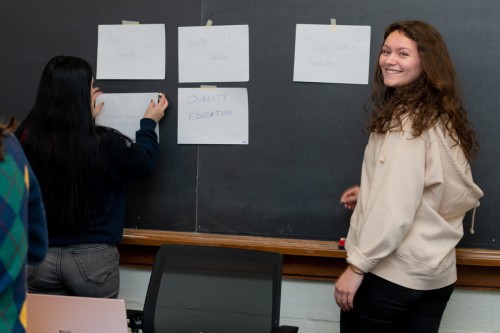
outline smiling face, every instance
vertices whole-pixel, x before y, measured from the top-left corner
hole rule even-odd
[[[388,35],[384,43],[379,59],[379,65],[383,75],[384,83],[387,87],[396,88],[396,89],[407,85],[417,80],[423,72],[417,42],[407,37],[401,32],[397,30]]]

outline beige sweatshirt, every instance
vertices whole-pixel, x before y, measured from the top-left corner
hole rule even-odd
[[[395,131],[380,135],[372,133],[365,150],[358,201],[352,216],[346,246],[349,262],[365,272],[370,272],[387,280],[411,289],[426,290],[441,288],[456,282],[456,266],[455,247],[464,234],[462,222],[466,212],[479,206],[479,200],[483,195],[481,189],[473,182],[470,167],[461,149],[448,135],[442,122],[417,137],[412,137],[411,122],[410,118],[405,118],[402,131]]]

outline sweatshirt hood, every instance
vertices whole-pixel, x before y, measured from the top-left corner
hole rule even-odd
[[[446,219],[452,218],[456,216],[464,214],[469,210],[474,209],[472,217],[472,223],[471,234],[473,230],[475,215],[475,210],[480,204],[479,199],[483,197],[484,193],[474,182],[471,175],[470,166],[468,162],[462,154],[458,155],[450,147],[450,142],[451,138],[446,138],[440,126],[434,126],[435,133],[441,147],[441,158],[443,165],[443,169],[448,175],[447,181],[444,187],[443,197],[439,209],[439,213]],[[456,144],[453,148],[460,149]]]

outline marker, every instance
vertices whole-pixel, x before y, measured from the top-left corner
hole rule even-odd
[[[346,238],[340,238],[339,242],[338,243],[338,249],[341,250],[345,250],[345,244]]]

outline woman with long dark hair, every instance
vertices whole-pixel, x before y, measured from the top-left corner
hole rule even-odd
[[[27,117],[21,124],[16,133],[40,182],[47,214],[50,248],[46,259],[41,265],[29,267],[29,288],[31,292],[100,297],[116,297],[119,289],[118,254],[116,245],[122,238],[125,204],[123,185],[143,178],[151,173],[157,161],[159,148],[155,128],[169,104],[163,93],[158,103],[152,100],[141,120],[135,143],[115,130],[95,125],[94,120],[102,105],[95,105],[97,96],[101,93],[98,87],[93,87],[92,67],[83,59],[69,56],[58,56],[50,60],[42,73],[35,104]]]
[[[473,181],[469,161],[475,156],[478,146],[475,135],[462,102],[455,72],[444,41],[438,31],[429,24],[419,21],[406,21],[392,23],[385,32],[372,87],[372,116],[369,128],[371,133],[364,155],[360,186],[346,190],[340,200],[347,208],[354,209],[346,242],[348,267],[336,283],[334,297],[341,310],[341,332],[378,332],[391,333],[419,332],[438,333],[441,319],[457,279],[455,247],[463,235],[463,219],[467,211],[476,208],[483,193]]]

